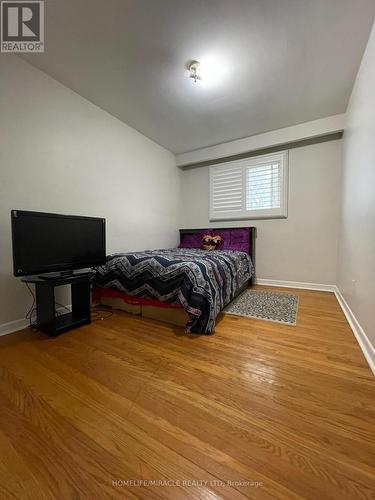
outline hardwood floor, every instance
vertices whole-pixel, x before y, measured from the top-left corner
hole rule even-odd
[[[121,313],[53,339],[29,330],[0,338],[0,498],[65,499],[144,498],[224,498],[340,500],[374,499],[375,469],[375,382],[334,295],[330,293],[293,290],[300,298],[297,327],[227,315],[219,321],[216,333],[211,336],[186,336],[183,329]],[[146,481],[161,481],[157,485]]]

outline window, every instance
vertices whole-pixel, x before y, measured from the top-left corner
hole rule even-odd
[[[210,220],[278,218],[287,218],[288,159],[288,152],[284,152],[254,157],[216,165],[210,166]]]

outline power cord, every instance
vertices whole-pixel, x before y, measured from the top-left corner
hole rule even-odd
[[[29,328],[36,329],[37,329],[37,325],[35,321],[32,321],[32,319],[36,310],[35,303],[36,305],[36,298],[34,293],[32,289],[29,284],[26,281],[26,285],[33,299],[32,304],[26,315],[26,318],[29,322]]]
[[[109,311],[105,309],[100,309],[96,308],[91,310],[91,320],[94,321],[101,321],[107,319],[113,315],[114,314],[113,311]],[[104,316],[103,316],[99,313],[108,313]]]
[[[64,309],[68,312],[71,312],[71,309],[67,306],[64,305],[60,303],[55,301],[55,307],[56,305],[58,306],[63,309]],[[56,312],[57,315],[61,315],[61,312],[57,311]]]

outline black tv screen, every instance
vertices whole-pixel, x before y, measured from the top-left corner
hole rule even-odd
[[[100,218],[53,214],[16,210],[12,210],[11,214],[12,228],[13,256],[14,275],[18,276],[86,268],[105,263],[106,254],[105,237],[105,219]]]

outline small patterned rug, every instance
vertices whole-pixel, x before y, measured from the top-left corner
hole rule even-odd
[[[223,311],[224,313],[277,322],[295,326],[296,324],[299,297],[296,295],[269,291],[249,290],[245,290],[242,294],[231,302]]]

